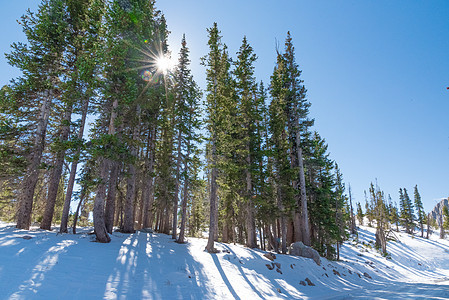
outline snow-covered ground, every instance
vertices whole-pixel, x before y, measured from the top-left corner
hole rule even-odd
[[[374,229],[363,227],[359,229],[359,241],[349,241],[341,248],[341,261],[337,262],[321,258],[321,266],[317,265],[310,259],[277,254],[273,262],[263,256],[264,251],[248,249],[242,246],[218,243],[216,247],[222,251],[217,254],[209,254],[203,251],[207,240],[189,238],[189,243],[181,245],[174,242],[167,235],[139,232],[132,234],[114,233],[110,244],[94,243],[94,235],[88,235],[86,230],[76,235],[66,234],[62,235],[40,230],[25,231],[15,229],[12,225],[0,224],[0,299],[201,299],[360,299],[449,299],[449,242],[434,238],[428,240],[403,234],[398,235],[401,242],[389,242],[387,250],[392,258],[384,258],[375,250],[371,248],[374,240]],[[307,277],[314,286],[309,286],[306,282]]]

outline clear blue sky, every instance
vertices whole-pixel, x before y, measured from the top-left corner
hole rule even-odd
[[[267,83],[274,67],[276,39],[282,47],[287,31],[291,32],[296,50],[297,61],[303,71],[302,77],[308,90],[308,99],[312,103],[311,115],[316,121],[316,130],[327,140],[332,159],[337,161],[343,173],[345,182],[351,184],[355,201],[364,202],[363,191],[368,189],[370,182],[377,180],[380,187],[397,202],[399,187],[406,187],[412,197],[414,184],[418,184],[426,211],[432,209],[437,199],[449,196],[449,92],[446,88],[449,84],[449,1],[378,1],[328,1],[320,0],[252,1],[160,0],[156,5],[165,13],[170,31],[170,45],[176,56],[183,32],[191,51],[192,71],[200,86],[205,87],[204,68],[199,65],[199,58],[207,53],[207,29],[216,21],[231,54],[235,55],[245,34],[259,58],[256,67],[257,78]],[[22,0],[14,1],[0,0],[0,23],[2,30],[0,37],[0,52],[7,52],[12,42],[23,40],[21,29],[15,21],[29,7],[35,11],[39,0]],[[19,73],[7,65],[3,55],[0,59],[0,85],[4,84]]]

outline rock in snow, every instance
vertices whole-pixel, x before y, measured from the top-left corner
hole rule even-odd
[[[305,280],[309,286],[314,286],[316,285],[312,282],[311,281],[309,278],[306,278]]]
[[[289,248],[289,254],[291,255],[304,257],[313,259],[317,265],[321,265],[320,257],[317,251],[310,247],[305,245],[301,242],[295,242],[297,243],[292,243],[290,247]]]
[[[276,259],[276,255],[272,253],[268,253],[270,252],[266,253],[264,255],[262,255],[272,261],[275,259]]]

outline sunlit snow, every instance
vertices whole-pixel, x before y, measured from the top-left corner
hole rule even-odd
[[[389,242],[387,248],[390,258],[382,257],[373,247],[375,237],[373,228],[360,227],[358,241],[351,239],[345,243],[341,250],[341,262],[329,261],[323,258],[320,267],[310,259],[277,254],[274,262],[280,263],[280,268],[268,269],[266,265],[273,263],[263,256],[264,252],[260,250],[251,250],[239,245],[217,243],[216,247],[222,251],[216,255],[204,252],[206,240],[189,237],[187,245],[174,243],[170,236],[143,232],[132,234],[113,233],[111,244],[93,243],[94,235],[88,235],[89,229],[83,229],[78,235],[62,234],[38,230],[27,231],[15,229],[12,225],[0,224],[0,299],[246,299],[449,299],[449,241],[439,240],[435,234],[429,241],[418,236],[412,237],[403,233],[397,234],[400,242]],[[315,286],[302,285],[307,277]]]

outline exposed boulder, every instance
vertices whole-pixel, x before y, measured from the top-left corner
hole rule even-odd
[[[276,255],[272,253],[268,253],[270,252],[266,253],[264,255],[262,255],[272,261],[275,259],[276,259]]]
[[[295,256],[299,256],[313,259],[317,265],[320,265],[320,256],[317,251],[310,247],[305,245],[301,242],[295,242],[297,243],[292,243],[289,248],[289,254]]]
[[[309,286],[314,286],[316,285],[312,282],[311,281],[309,278],[306,278],[305,280]]]

